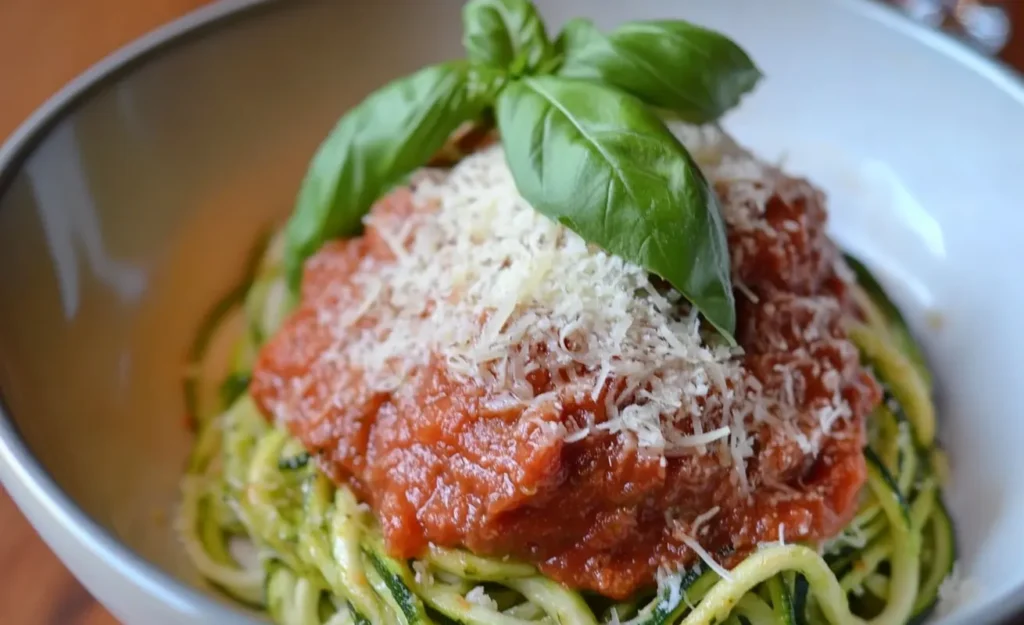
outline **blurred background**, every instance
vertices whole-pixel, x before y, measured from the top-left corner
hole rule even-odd
[[[102,57],[157,26],[209,2],[211,0],[0,0],[0,142],[4,141],[30,113],[59,88]],[[0,625],[113,625],[117,622],[90,598],[87,592],[73,579],[42,542],[0,488]],[[1024,71],[1024,0],[989,1],[971,0],[888,0],[890,4],[912,18],[962,38],[986,54],[996,57],[1020,71]]]

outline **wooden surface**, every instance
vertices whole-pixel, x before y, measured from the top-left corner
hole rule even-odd
[[[204,4],[210,0],[0,0],[0,142],[50,94],[104,55],[164,22]],[[0,489],[0,625],[116,625],[115,619],[93,601],[86,591],[75,581],[32,530],[6,495]],[[1017,36],[1004,54],[1017,68],[1024,68],[1024,36]],[[1024,34],[1024,0],[1011,1],[1016,31]]]

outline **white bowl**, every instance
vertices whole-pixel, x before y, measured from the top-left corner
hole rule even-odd
[[[0,418],[0,478],[47,542],[98,598],[128,624],[253,623],[253,617],[210,592],[187,566],[169,523],[190,438],[181,424],[180,369],[185,349],[205,308],[231,283],[256,232],[288,212],[308,156],[339,114],[375,86],[430,60],[459,55],[459,1],[364,3],[277,3],[244,0],[213,5],[146,37],[90,70],[42,107],[0,151],[0,386],[7,417]],[[631,18],[680,16],[726,31],[747,46],[767,75],[759,91],[725,122],[740,141],[816,181],[830,193],[834,235],[880,272],[922,340],[937,373],[943,441],[952,454],[953,482],[947,494],[959,536],[961,573],[977,582],[978,592],[940,623],[992,622],[1024,604],[1024,486],[1024,416],[1021,409],[1024,287],[1017,274],[1024,261],[1024,89],[1017,78],[951,40],[910,23],[881,5],[853,0],[604,0],[551,0],[539,2],[553,27],[571,15],[589,15],[605,26]]]

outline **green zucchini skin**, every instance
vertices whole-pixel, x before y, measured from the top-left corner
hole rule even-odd
[[[906,321],[899,309],[892,301],[877,279],[866,265],[850,254],[846,254],[844,258],[856,275],[858,285],[862,288],[885,317],[892,340],[901,351],[912,361],[930,389],[933,384],[932,376],[922,349],[912,334]]]
[[[938,601],[939,588],[946,577],[952,573],[956,555],[956,544],[954,526],[950,516],[943,502],[939,499],[936,503],[936,509],[929,518],[931,528],[933,562],[931,562],[931,572],[923,581],[914,607],[915,611],[910,623],[923,622],[934,610]]]

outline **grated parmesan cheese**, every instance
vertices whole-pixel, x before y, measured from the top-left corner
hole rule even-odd
[[[412,563],[412,568],[414,572],[414,579],[417,584],[424,585],[428,585],[434,583],[434,578],[427,563],[421,560],[414,560]]]
[[[714,506],[714,507],[698,516],[694,520],[691,529],[691,534],[695,536],[699,535],[701,529],[703,529],[704,524],[713,519],[720,511],[720,506]]]
[[[696,553],[701,560],[712,570],[724,580],[729,582],[734,581],[729,571],[715,560],[694,538],[683,532],[677,530],[674,535],[684,544]]]
[[[480,383],[503,385],[510,400],[526,403],[535,400],[525,367],[544,368],[555,379],[586,378],[588,396],[599,399],[613,379],[621,391],[612,400],[607,420],[595,426],[597,430],[634,435],[641,447],[660,452],[700,447],[740,432],[733,426],[704,427],[698,418],[693,435],[684,434],[676,421],[703,413],[700,402],[713,387],[741,386],[743,373],[733,350],[702,344],[699,318],[677,304],[679,294],[658,292],[644,269],[587,244],[582,238],[534,210],[519,195],[501,149],[497,145],[465,159],[446,176],[422,181],[415,190],[416,205],[431,208],[400,219],[372,212],[366,222],[390,248],[395,258],[390,263],[368,258],[355,278],[363,299],[357,307],[338,311],[333,319],[323,319],[346,346],[328,357],[360,363],[375,390],[396,391],[411,374],[437,356],[458,376]],[[565,432],[569,442],[579,440],[594,428]],[[371,330],[355,323],[371,315]]]
[[[485,588],[482,586],[475,586],[465,595],[465,599],[471,603],[497,611],[499,607],[496,601],[487,595]]]
[[[572,444],[596,432],[620,434],[648,452],[670,457],[712,451],[722,466],[732,466],[735,482],[749,491],[746,463],[755,453],[754,424],[768,424],[795,440],[804,453],[812,454],[837,421],[853,414],[836,385],[833,401],[813,408],[814,432],[795,424],[798,380],[791,364],[776,364],[775,371],[785,383],[779,396],[765,396],[761,382],[743,368],[740,350],[703,343],[700,319],[678,292],[657,287],[643,268],[601,250],[530,207],[517,190],[500,144],[466,157],[449,172],[423,172],[412,186],[415,209],[408,215],[373,210],[365,219],[368,236],[377,236],[391,256],[366,255],[350,282],[332,286],[338,305],[318,308],[319,322],[330,329],[338,347],[318,355],[322,361],[358,369],[372,391],[400,392],[404,382],[437,358],[452,377],[488,388],[487,407],[502,408],[522,407],[524,418],[565,400],[588,398],[606,409],[601,421],[578,424],[540,421],[538,426]],[[779,172],[736,145],[717,127],[672,126],[711,182],[728,187],[722,214],[731,229],[777,235],[764,218]],[[536,395],[530,376],[541,371],[557,382],[556,390]],[[806,300],[816,316],[832,314],[835,302]],[[823,335],[827,321],[800,329],[809,341]],[[293,380],[292,401],[306,391],[309,380]],[[274,411],[280,421],[289,419],[288,397]],[[732,250],[734,264],[746,251],[740,246]],[[800,230],[801,224],[789,220],[782,230]],[[747,289],[747,297],[757,304],[759,295]]]
[[[979,584],[972,578],[964,576],[959,562],[955,562],[950,574],[942,582],[938,590],[938,604],[936,608],[936,615],[943,616],[950,614],[960,607],[968,603],[978,596],[981,590]]]
[[[660,566],[656,573],[656,578],[658,590],[657,595],[664,598],[661,605],[670,606],[677,606],[681,597],[692,610],[694,607],[690,602],[685,590],[681,588],[681,582],[684,575],[684,571],[678,570],[670,570],[664,566]],[[667,588],[667,594],[664,592]]]

